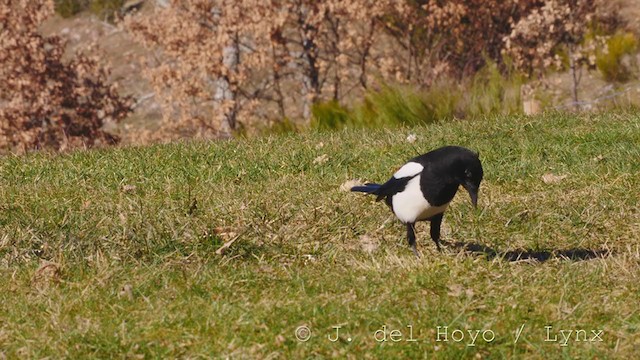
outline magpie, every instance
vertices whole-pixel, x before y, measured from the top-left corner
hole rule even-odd
[[[459,146],[445,146],[413,158],[404,165],[384,184],[367,183],[363,186],[353,186],[350,191],[360,192],[377,196],[376,201],[384,200],[399,220],[406,225],[408,242],[415,255],[419,257],[416,246],[415,223],[419,221],[430,221],[430,235],[440,252],[440,232],[443,215],[461,185],[469,193],[473,206],[477,208],[477,203],[479,187],[483,177],[483,169],[477,153]]]

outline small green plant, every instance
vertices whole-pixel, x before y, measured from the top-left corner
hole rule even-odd
[[[349,122],[350,116],[350,111],[341,105],[338,101],[333,100],[326,102],[320,102],[313,105],[312,110],[311,128],[319,130],[334,130],[342,128]]]
[[[71,17],[84,10],[88,8],[89,4],[89,0],[55,0],[55,9],[58,14],[65,18]]]
[[[288,118],[284,118],[274,122],[267,127],[267,128],[262,131],[262,133],[267,134],[281,134],[294,133],[298,131],[298,128],[295,122]]]
[[[378,90],[367,93],[362,103],[354,109],[353,115],[355,123],[362,126],[414,126],[433,122],[450,115],[456,102],[455,97],[451,92],[443,91],[433,91],[421,92],[408,87],[384,85]]]
[[[596,65],[599,70],[607,81],[613,81],[622,82],[630,80],[633,76],[633,65],[629,61],[625,62],[625,59],[631,59],[631,55],[637,51],[638,47],[638,39],[633,33],[625,32],[619,32],[612,36],[607,42],[606,50],[598,53],[596,59]]]
[[[361,127],[366,128],[408,126],[417,126],[457,118],[466,118],[502,114],[515,114],[520,112],[521,102],[520,90],[523,78],[510,72],[503,74],[495,63],[488,61],[488,65],[470,80],[460,84],[451,79],[444,79],[431,85],[428,89],[419,90],[408,86],[385,84],[378,89],[368,91],[360,102],[351,109],[347,108],[335,101],[321,102],[314,105],[312,113],[311,129],[334,130],[346,127]]]
[[[92,0],[90,6],[91,12],[102,18],[109,21],[113,20],[115,16],[123,6],[125,2],[124,0]]]
[[[429,123],[442,120],[450,120],[456,118],[460,118],[465,116],[464,110],[461,106],[464,97],[465,89],[456,81],[452,79],[445,79],[432,85],[429,89],[424,91],[422,95],[423,100],[427,106],[431,111],[431,118],[426,120],[425,123]]]
[[[521,98],[520,89],[523,83],[522,77],[510,71],[505,75],[501,73],[496,63],[488,60],[484,68],[474,75],[469,86],[468,97],[465,99],[469,102],[464,108],[467,117],[473,117],[500,114],[514,114],[520,111]]]
[[[125,2],[124,0],[55,0],[55,9],[58,14],[66,18],[71,17],[83,11],[88,10],[101,18],[109,20],[113,20],[115,14],[121,9]]]

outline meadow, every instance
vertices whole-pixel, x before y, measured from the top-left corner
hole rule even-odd
[[[597,114],[547,114],[536,116],[495,116],[474,120],[439,122],[426,126],[305,132],[244,139],[76,151],[59,154],[37,153],[0,159],[0,358],[421,358],[632,358],[640,352],[640,207],[640,115],[632,110]],[[344,190],[349,180],[384,181],[408,158],[446,144],[457,144],[479,151],[485,172],[477,210],[473,209],[466,193],[461,190],[445,215],[443,230],[444,250],[439,254],[430,240],[426,223],[418,226],[418,247],[424,256],[417,260],[406,243],[405,229],[381,202]]]

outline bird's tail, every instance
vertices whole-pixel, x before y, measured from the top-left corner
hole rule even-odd
[[[369,194],[375,194],[375,193],[381,186],[380,184],[370,183],[366,183],[365,185],[361,186],[355,186],[350,189],[353,192],[361,192]]]

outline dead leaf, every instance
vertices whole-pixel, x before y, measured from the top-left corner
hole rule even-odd
[[[406,141],[410,143],[414,143],[417,139],[417,138],[416,134],[409,134],[406,139]]]
[[[318,156],[315,160],[314,158],[313,164],[317,165],[321,165],[325,163],[329,160],[329,156],[326,154],[325,154]]]
[[[449,285],[448,288],[450,290],[448,293],[449,296],[458,297],[459,297],[464,294],[464,288],[462,285],[458,284],[452,284],[454,285]]]
[[[365,234],[365,235],[360,236],[359,240],[363,251],[370,254],[374,252],[378,249],[379,245],[380,244],[369,236]]]
[[[128,284],[125,284],[121,289],[117,296],[120,298],[125,298],[130,301],[133,300],[133,291],[132,285]]]
[[[59,282],[62,274],[59,264],[43,260],[42,259],[40,266],[35,272],[33,276],[32,281],[35,285],[46,285],[46,284]]]
[[[276,336],[275,343],[278,346],[280,346],[285,343],[286,339],[283,335],[280,334]]]
[[[544,183],[549,184],[557,184],[569,176],[567,175],[556,175],[551,173],[547,173],[542,176],[542,179]]]
[[[215,253],[222,256],[226,251],[239,237],[239,235],[236,235],[235,237],[228,241],[219,248]]]
[[[469,288],[465,289],[462,285],[458,284],[454,284],[447,287],[450,291],[448,293],[449,296],[456,297],[466,296],[468,298],[474,297],[474,293],[473,289]]]
[[[227,241],[237,236],[237,233],[233,228],[229,227],[218,227],[214,228],[214,233],[221,238],[226,241]]]
[[[132,185],[126,184],[122,186],[122,191],[125,193],[131,193],[133,192],[138,188],[134,185]]]
[[[359,179],[351,179],[353,180],[348,180],[341,184],[340,186],[340,190],[344,192],[349,192],[351,188],[355,186],[359,186],[363,185],[362,181]]]
[[[469,288],[465,290],[465,295],[469,298],[473,297],[474,296],[474,292],[473,289]]]
[[[303,256],[302,254],[303,261],[305,265],[310,262],[312,262],[316,261],[316,258],[311,254],[304,254]]]

